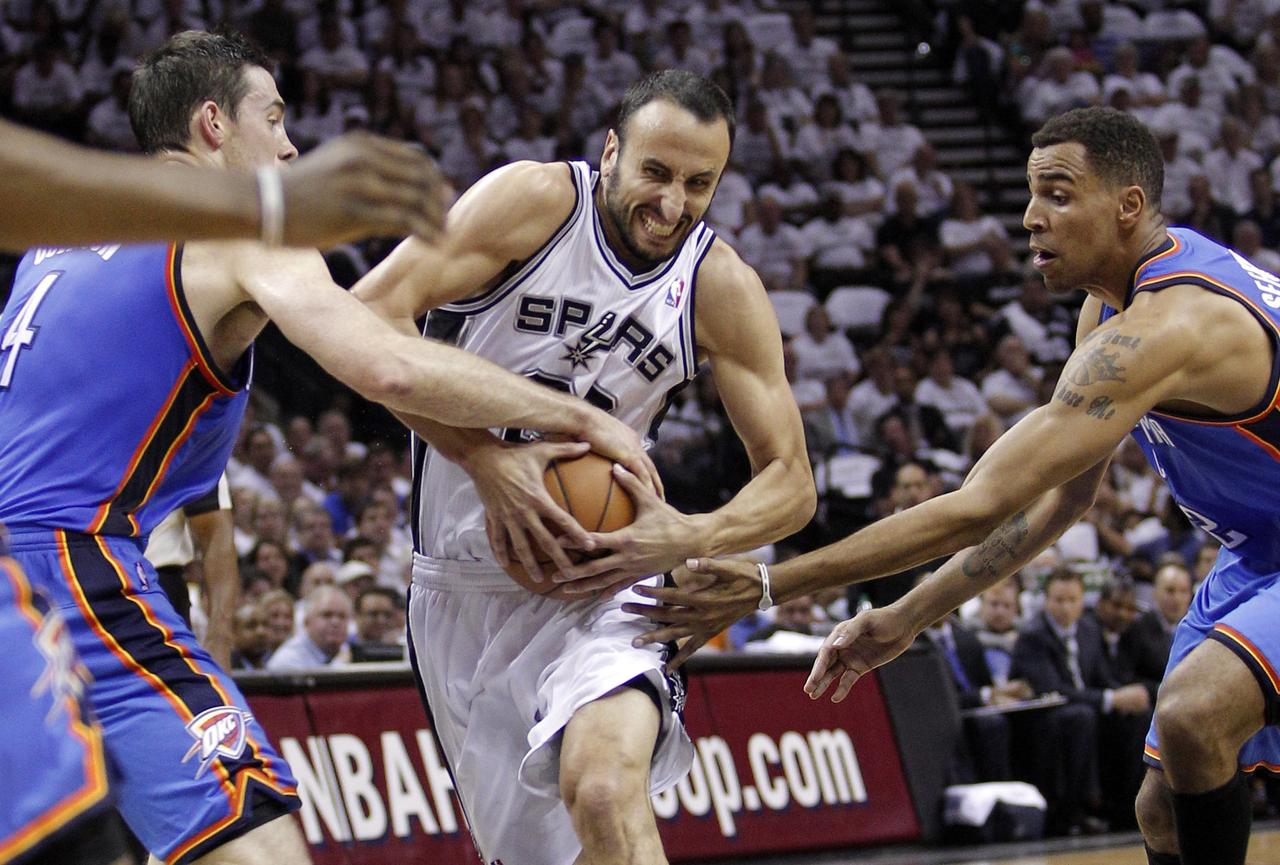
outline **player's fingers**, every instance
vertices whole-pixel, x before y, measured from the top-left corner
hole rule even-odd
[[[861,678],[861,674],[851,669],[842,675],[835,691],[831,697],[832,702],[837,703],[841,702],[846,698],[857,681]]]
[[[508,529],[507,533],[515,556],[533,583],[540,583],[544,581],[544,577],[542,569],[534,554],[526,536],[520,531],[513,532]]]
[[[669,671],[674,671],[682,665],[700,648],[706,643],[711,635],[694,635],[680,645],[675,655],[667,663],[665,668]]]
[[[615,463],[613,467],[613,475],[619,484],[631,497],[638,506],[642,503],[648,504],[660,500],[654,489],[639,476],[620,463]]]
[[[561,571],[574,565],[553,534],[548,530],[540,517],[536,514],[530,514],[530,519],[526,520],[524,528],[532,537],[533,542],[547,554],[555,565],[555,570]]]
[[[811,670],[804,687],[806,693],[815,698],[819,696],[829,683],[831,678],[830,670],[835,659],[835,651],[828,645],[823,645],[818,652]]]
[[[693,591],[686,587],[648,586],[636,586],[635,592],[644,597],[656,600],[667,606],[688,606],[693,597]]]
[[[609,569],[597,576],[575,580],[562,584],[562,588],[566,594],[575,596],[615,590],[620,588],[619,584],[629,581],[634,582],[645,577],[613,569]]]
[[[661,605],[634,603],[626,603],[622,605],[622,611],[641,616],[655,623],[665,624],[686,622],[695,617],[693,612],[686,608]]]

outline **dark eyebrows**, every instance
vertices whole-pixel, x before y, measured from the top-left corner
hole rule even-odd
[[[1027,175],[1028,186],[1032,185],[1037,181],[1044,183],[1057,182],[1062,182],[1074,185],[1075,181],[1075,177],[1070,173],[1060,169],[1054,170],[1047,170],[1034,177],[1029,171]]]
[[[647,169],[656,170],[665,174],[670,175],[674,173],[671,168],[660,160],[654,157],[647,157],[642,160],[641,165],[642,169]],[[715,175],[715,169],[707,169],[690,176],[687,180],[699,180],[710,181]]]
[[[269,113],[273,110],[279,110],[283,114],[285,110],[285,104],[283,100],[278,98],[266,106],[265,113]]]

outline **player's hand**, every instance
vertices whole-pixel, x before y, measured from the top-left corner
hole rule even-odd
[[[811,699],[819,699],[833,682],[839,682],[831,695],[832,702],[841,702],[861,676],[897,657],[910,645],[916,636],[907,624],[905,617],[894,605],[882,608],[866,610],[838,624],[828,636],[819,651],[804,689]]]
[[[630,497],[635,507],[635,519],[630,525],[609,533],[590,533],[595,550],[610,552],[598,558],[587,559],[561,574],[556,580],[564,583],[565,594],[575,595],[620,589],[638,580],[670,570],[685,560],[688,551],[697,545],[697,529],[690,518],[665,502],[646,484],[620,464],[614,463],[613,478]]]
[[[475,448],[462,460],[462,465],[472,479],[485,509],[486,532],[499,564],[506,570],[516,561],[536,583],[546,579],[543,568],[548,557],[557,571],[572,567],[564,545],[586,550],[593,548],[589,535],[571,515],[557,505],[545,488],[544,473],[550,460],[577,457],[587,453],[588,445],[577,442],[546,442],[512,446],[495,440],[491,443]],[[538,550],[543,553],[544,564],[538,564]],[[558,532],[564,539],[562,543],[553,532]]]
[[[371,236],[402,237],[413,233],[426,240],[432,240],[441,230],[450,189],[431,158],[419,149],[408,144],[357,132],[330,141],[303,157],[282,173],[285,207],[285,242],[290,245],[323,247]]]
[[[635,589],[637,593],[660,602],[658,606],[643,604],[623,604],[623,610],[648,618],[657,627],[633,641],[636,646],[684,639],[677,653],[668,663],[668,669],[675,669],[711,638],[757,608],[763,593],[758,572],[753,562],[697,558],[672,571],[676,584],[675,588],[642,586]]]
[[[587,414],[584,427],[579,434],[579,438],[590,443],[593,451],[620,464],[639,479],[649,489],[659,497],[664,496],[664,489],[656,468],[644,448],[641,436],[633,429],[605,412],[592,408]]]

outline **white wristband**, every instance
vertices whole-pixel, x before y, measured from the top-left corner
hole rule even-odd
[[[284,233],[284,199],[282,178],[278,169],[263,167],[256,170],[260,217],[260,239],[263,244],[270,247],[276,247],[282,245]]]
[[[763,563],[756,563],[756,568],[761,580],[762,590],[761,598],[756,608],[761,611],[765,611],[769,609],[773,606],[773,600],[771,594],[770,576],[767,566]]]

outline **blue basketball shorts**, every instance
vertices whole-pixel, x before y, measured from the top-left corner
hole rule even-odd
[[[1280,700],[1280,577],[1280,573],[1258,573],[1246,567],[1237,555],[1223,548],[1214,568],[1196,592],[1188,613],[1175,631],[1165,677],[1204,640],[1213,639],[1233,651],[1256,677],[1265,701],[1265,726],[1244,744],[1238,758],[1241,769],[1249,773],[1260,768],[1280,774]],[[1160,747],[1154,719],[1146,737],[1144,759],[1150,765],[1160,769]]]
[[[11,527],[10,550],[34,584],[45,591],[66,622],[76,652],[91,677],[87,699],[102,728],[105,751],[117,775],[113,791],[121,815],[148,850],[167,863],[186,863],[264,823],[300,807],[295,782],[286,763],[275,752],[235,684],[199,644],[168,601],[153,567],[143,558],[140,542],[129,538],[85,535],[61,530],[16,530]]]
[[[0,864],[36,861],[57,839],[91,822],[111,808],[107,767],[101,732],[81,702],[88,685],[87,675],[77,659],[64,623],[41,594],[34,592],[16,561],[0,556],[0,646],[5,647],[0,669],[0,711],[4,732],[0,750]]]

